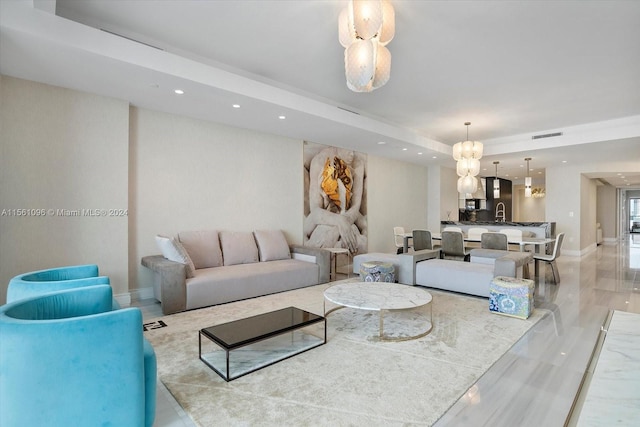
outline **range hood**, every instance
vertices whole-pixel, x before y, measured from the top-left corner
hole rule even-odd
[[[478,187],[476,192],[472,194],[470,193],[459,193],[459,200],[474,199],[482,200],[486,200],[486,178],[478,178]]]

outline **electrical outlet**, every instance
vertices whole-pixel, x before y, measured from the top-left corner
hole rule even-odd
[[[569,217],[573,217],[574,216],[574,212],[572,211],[569,212]]]

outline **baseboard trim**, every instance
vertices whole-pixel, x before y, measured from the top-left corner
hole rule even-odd
[[[129,293],[124,293],[126,294],[122,294],[114,295],[114,298],[118,303],[121,307],[129,307],[131,304],[132,299],[131,298],[131,294]]]
[[[131,306],[132,301],[137,302],[143,300],[150,299],[154,298],[153,289],[152,287],[144,287],[146,288],[135,289],[127,293],[122,294],[114,295],[114,297],[121,307],[127,307]]]
[[[150,299],[154,298],[153,287],[143,287],[145,288],[140,288],[130,291],[131,297],[133,301],[138,301],[143,300]]]

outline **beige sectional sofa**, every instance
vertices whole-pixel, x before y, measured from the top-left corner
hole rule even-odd
[[[156,236],[156,240],[163,255],[143,256],[141,264],[155,272],[154,295],[162,304],[163,313],[167,314],[260,296],[328,282],[330,269],[330,251],[288,244],[281,230],[259,230],[248,232],[205,230],[181,232],[176,238]]]

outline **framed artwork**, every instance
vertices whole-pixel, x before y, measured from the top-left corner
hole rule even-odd
[[[304,246],[327,248],[346,248],[353,255],[367,252],[366,168],[367,158],[365,154],[346,149],[305,142],[304,149],[304,185],[305,191],[304,204]]]

